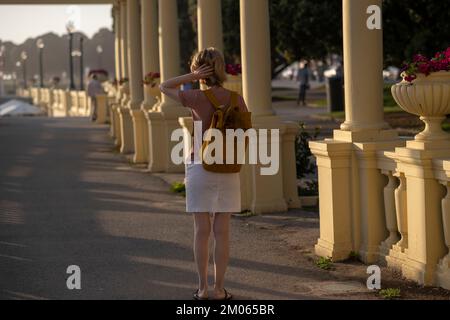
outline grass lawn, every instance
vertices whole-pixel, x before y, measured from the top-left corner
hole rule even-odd
[[[385,114],[401,112],[404,112],[397,104],[392,96],[391,92],[391,88],[388,84],[384,87],[383,94],[383,98],[384,110]],[[345,112],[343,111],[337,111],[325,114],[335,119],[345,119]]]

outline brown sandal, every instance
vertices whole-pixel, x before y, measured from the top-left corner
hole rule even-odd
[[[224,289],[225,296],[221,299],[214,299],[217,300],[223,300],[225,301],[232,300],[233,297],[232,294],[230,294],[224,287],[223,291]]]
[[[199,293],[199,289],[198,289],[194,292],[193,297],[193,299],[196,300],[208,300],[208,297],[200,297],[198,293]]]

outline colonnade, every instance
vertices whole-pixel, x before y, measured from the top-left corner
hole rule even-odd
[[[161,81],[180,75],[180,48],[177,0],[117,0],[114,5],[114,11],[116,43],[116,75],[121,84],[116,94],[116,102],[111,105],[111,133],[121,153],[133,155],[133,163],[146,163],[150,172],[184,172],[184,166],[173,163],[170,158],[172,147],[178,142],[172,142],[170,138],[172,132],[183,124],[189,124],[190,111],[177,102],[150,87],[142,85],[142,79],[148,72],[160,72]],[[253,116],[255,129],[278,129],[280,133],[280,141],[271,141],[267,143],[279,143],[280,169],[275,176],[261,176],[259,165],[246,165],[241,174],[242,186],[242,210],[250,210],[257,213],[281,211],[300,206],[297,189],[294,143],[298,128],[296,124],[282,122],[273,112],[271,98],[271,75],[269,9],[267,0],[240,0],[241,41],[242,53],[242,78],[243,96]],[[199,49],[213,46],[223,51],[221,0],[197,0]]]

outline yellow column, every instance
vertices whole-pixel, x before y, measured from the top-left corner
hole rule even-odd
[[[388,236],[384,211],[384,194],[385,180],[378,167],[376,156],[378,151],[392,150],[405,144],[398,140],[396,132],[388,129],[384,121],[383,104],[383,84],[382,73],[383,59],[382,30],[367,27],[374,14],[371,9],[377,6],[374,18],[381,20],[382,0],[343,0],[344,66],[345,80],[346,120],[339,130],[335,130],[333,139],[311,143],[312,152],[320,160],[319,171],[319,193],[321,224],[321,235],[316,248],[316,255],[329,256],[336,260],[344,260],[350,251],[358,252],[364,262],[371,263],[378,260],[380,245]],[[344,154],[333,150],[338,147],[348,150]],[[342,172],[346,172],[337,179],[332,178]],[[345,191],[346,198],[339,196]],[[350,240],[344,232],[351,234]],[[333,164],[339,162],[339,167]]]
[[[120,15],[120,5],[118,1],[117,1],[114,6],[114,11],[115,43],[115,76],[118,82],[122,77],[121,53],[121,27],[120,22],[121,24]]]
[[[241,11],[240,15],[241,19],[241,39],[243,90],[245,100],[250,110],[254,116],[269,116],[274,114],[272,107],[271,84],[271,68],[270,32],[268,4],[267,0],[241,0],[240,5]]]
[[[119,117],[120,129],[120,137],[116,137],[116,143],[119,143],[120,151],[122,153],[132,153],[134,148],[133,143],[133,130],[131,117],[128,106],[130,95],[130,83],[126,83],[121,86],[122,95],[121,106],[117,109]],[[127,22],[128,18],[127,9],[127,0],[121,0],[120,5],[121,35],[121,55],[122,75],[123,79],[129,78],[128,39],[129,31]]]
[[[143,66],[142,73],[143,77],[149,72],[159,72],[159,56],[158,33],[158,21],[157,0],[147,0],[141,2],[141,11],[142,59]],[[152,110],[158,102],[156,97],[148,87],[144,86],[144,100],[139,111],[135,111],[136,116],[138,116],[141,125],[139,137],[136,137],[136,145],[135,162],[147,163],[149,160],[149,138],[148,121],[146,118],[146,113]],[[137,148],[137,144],[139,144],[140,148]],[[142,150],[142,152],[138,152],[138,150]]]
[[[158,17],[157,0],[146,0],[141,2],[141,13],[142,35],[142,47],[143,69],[143,76],[150,72],[159,72],[160,68],[159,63],[158,25]],[[156,97],[149,92],[151,91],[144,88],[144,101],[141,107],[147,110],[152,109],[157,102]]]
[[[223,53],[223,32],[222,21],[221,4],[221,0],[198,0],[197,5],[198,31],[198,41],[199,51],[209,47],[214,47]]]
[[[122,77],[121,54],[121,41],[120,8],[120,2],[117,0],[114,4],[114,15],[115,49],[115,77],[118,82]],[[111,104],[110,109],[111,110],[110,115],[110,135],[112,138],[116,138],[116,128],[118,119],[117,104]],[[117,85],[116,90],[116,102],[120,104],[121,96],[120,91]]]
[[[128,44],[127,29],[127,5],[126,0],[120,0],[120,33],[121,35],[120,40],[121,60],[121,64],[122,78],[128,78],[128,65],[127,48]]]
[[[242,184],[251,190],[243,190],[243,194],[250,195],[250,208],[245,208],[257,213],[286,211],[288,207],[285,197],[285,193],[293,194],[285,190],[285,186],[294,185],[290,183],[284,184],[283,177],[283,154],[290,154],[282,151],[282,138],[287,128],[274,113],[271,104],[271,73],[269,11],[267,0],[240,0],[241,42],[244,98],[253,116],[253,126],[260,132],[265,129],[273,130],[279,130],[279,138],[272,141],[268,138],[267,149],[271,149],[272,145],[277,144],[279,148],[278,157],[278,172],[273,175],[261,175],[261,164],[251,166],[251,184]],[[292,179],[296,179],[295,171],[288,174]],[[286,170],[293,169],[290,165]]]
[[[345,110],[346,120],[340,129],[348,131],[376,130],[385,129],[387,126],[384,121],[383,102],[383,79],[382,75],[383,67],[383,31],[380,29],[368,29],[367,24],[368,17],[367,10],[370,5],[377,5],[380,9],[382,5],[382,0],[343,0],[343,25],[344,59],[345,99],[346,103]]]
[[[128,0],[127,10],[128,20],[128,29],[129,33],[128,38],[128,57],[130,85],[130,90],[131,98],[128,106],[130,110],[130,114],[132,121],[132,136],[126,141],[133,145],[129,147],[134,150],[133,162],[138,163],[145,162],[146,147],[143,142],[144,138],[147,134],[144,127],[145,123],[145,116],[140,108],[143,101],[142,68],[141,26],[140,5],[140,0]]]
[[[139,109],[143,100],[142,73],[142,66],[141,33],[141,24],[139,10],[139,0],[128,0],[127,8],[128,34],[128,58],[130,91],[131,97],[129,105],[130,109]]]
[[[155,111],[147,113],[149,132],[149,165],[148,167],[151,172],[184,172],[184,165],[175,165],[171,160],[170,156],[172,148],[176,143],[169,140],[174,129],[180,128],[178,117],[190,116],[190,112],[179,103],[163,94],[161,102],[155,109]],[[177,4],[177,0],[159,0],[159,56],[162,82],[170,78],[180,75],[180,54]]]

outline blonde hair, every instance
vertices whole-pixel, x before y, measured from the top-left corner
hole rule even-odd
[[[204,65],[207,65],[213,68],[215,74],[205,79],[206,85],[210,87],[219,85],[220,87],[226,80],[225,64],[223,56],[220,51],[212,47],[210,47],[196,53],[192,58],[190,67],[192,72],[196,70]]]

